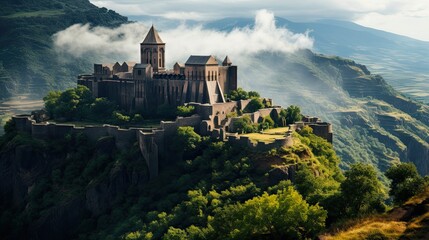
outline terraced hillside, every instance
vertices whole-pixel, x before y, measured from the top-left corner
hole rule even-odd
[[[317,54],[307,51],[287,55],[281,54],[261,54],[252,59],[248,66],[258,67],[245,67],[241,72],[240,79],[249,79],[239,83],[249,89],[258,89],[263,95],[272,97],[275,103],[283,106],[294,104],[302,106],[303,112],[319,116],[334,123],[334,146],[337,152],[342,158],[342,167],[346,168],[352,162],[367,162],[376,165],[382,172],[394,161],[411,161],[415,163],[421,174],[429,174],[429,107],[409,99],[389,86],[381,76],[371,74],[366,67],[351,60]]]

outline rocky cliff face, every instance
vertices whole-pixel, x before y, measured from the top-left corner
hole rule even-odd
[[[18,136],[11,140],[3,146],[0,155],[0,206],[2,211],[19,212],[18,219],[22,220],[19,227],[13,222],[7,223],[7,219],[1,219],[2,223],[6,223],[0,230],[5,239],[69,239],[75,237],[75,233],[78,229],[84,227],[81,222],[88,218],[96,218],[111,210],[114,205],[124,200],[123,195],[128,191],[142,189],[144,184],[148,181],[148,176],[144,161],[138,153],[138,148],[131,154],[122,154],[117,151],[113,139],[100,139],[96,145],[89,147],[77,145],[65,152],[64,146],[59,146],[55,143],[33,140],[26,142]],[[9,232],[10,229],[22,229],[18,232]]]

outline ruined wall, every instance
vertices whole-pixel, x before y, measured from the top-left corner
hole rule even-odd
[[[229,142],[233,145],[237,146],[244,147],[257,151],[268,151],[274,148],[287,147],[289,147],[293,146],[294,142],[292,137],[291,136],[287,136],[286,135],[284,139],[277,139],[273,142],[272,143],[260,142],[252,142],[249,137],[245,136],[231,135],[228,138],[228,142]]]
[[[37,123],[32,119],[30,115],[19,115],[11,117],[18,131],[26,132],[32,135],[32,137],[42,139],[55,139],[64,138],[67,134],[82,133],[86,135],[90,141],[95,141],[104,136],[110,136],[114,137],[116,147],[121,150],[125,151],[132,147],[135,142],[138,141],[141,152],[147,163],[150,173],[151,178],[158,176],[159,164],[166,164],[161,160],[166,158],[165,140],[176,132],[178,127],[185,126],[193,126],[196,132],[200,132],[200,125],[202,121],[200,116],[196,115],[189,117],[179,117],[174,121],[162,121],[160,129],[148,129],[138,128],[122,129],[117,126],[110,125],[77,127],[71,124],[59,124],[46,122],[42,123]]]
[[[324,123],[312,123],[307,126],[310,126],[313,130],[313,134],[314,134],[325,139],[329,142],[332,143],[333,139],[333,135],[332,126],[330,123],[322,122]]]
[[[333,133],[332,124],[324,122],[320,122],[319,118],[317,121],[308,122],[298,121],[300,122],[295,122],[295,124],[290,124],[289,126],[292,131],[295,131],[301,129],[305,126],[308,126],[312,128],[315,135],[321,137],[325,139],[332,144],[333,140]]]

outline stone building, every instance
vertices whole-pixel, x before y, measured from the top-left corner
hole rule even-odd
[[[135,110],[139,111],[154,112],[159,106],[163,105],[176,106],[191,102],[212,104],[225,102],[224,94],[228,94],[232,90],[237,89],[237,66],[234,66],[229,58],[226,56],[221,65],[216,58],[210,55],[204,56],[191,55],[185,63],[176,63],[172,70],[167,70],[165,64],[165,59],[166,45],[162,40],[155,28],[152,26],[140,46],[140,63],[132,64],[125,62],[121,65],[118,62],[112,65],[104,64],[94,64],[94,72],[89,75],[80,75],[78,79],[78,84],[87,86],[92,92],[95,97],[104,97],[114,101],[123,109],[129,111]]]

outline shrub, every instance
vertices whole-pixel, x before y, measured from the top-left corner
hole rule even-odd
[[[130,117],[126,115],[120,113],[120,112],[114,111],[116,112],[113,112],[112,116],[115,123],[120,124],[124,124],[129,122],[130,121]]]
[[[178,106],[176,112],[177,115],[179,116],[186,117],[190,116],[194,114],[196,109],[195,108],[194,106]]]
[[[387,178],[391,179],[390,190],[390,194],[394,199],[395,203],[402,203],[407,200],[411,197],[423,191],[426,185],[425,181],[419,174],[414,164],[412,163],[401,163],[391,167],[387,170],[385,174]]]
[[[251,112],[256,112],[258,110],[262,108],[264,108],[264,104],[263,104],[261,99],[257,98],[253,98],[246,107],[245,111],[248,112],[253,113]]]

